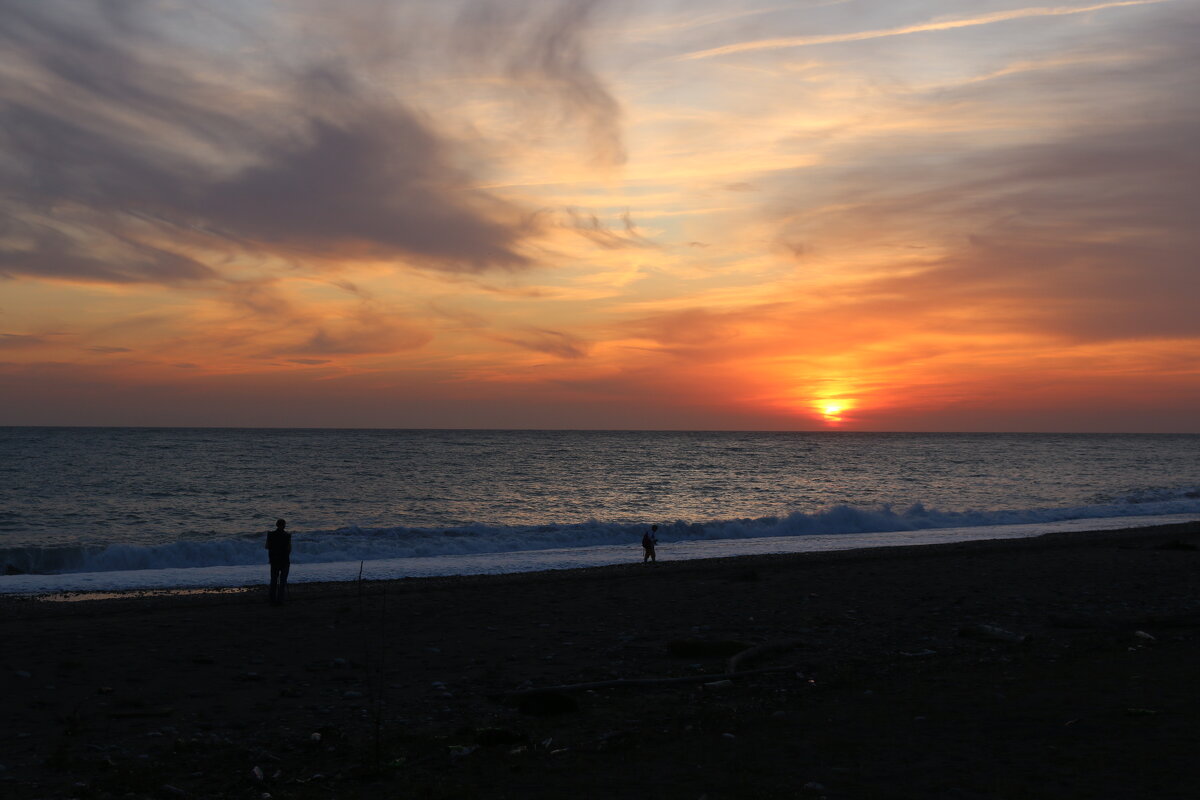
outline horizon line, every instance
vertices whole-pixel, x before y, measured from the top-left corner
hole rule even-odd
[[[296,426],[206,425],[38,424],[0,424],[0,428],[167,430],[286,431],[401,431],[468,432],[561,433],[729,433],[862,434],[889,435],[898,434],[949,435],[1073,435],[1088,436],[1103,435],[1126,436],[1200,436],[1200,431],[1144,431],[1130,430],[1108,431],[1100,430],[1078,431],[1052,430],[892,430],[823,428],[803,429],[773,428],[559,428],[479,427],[335,426],[304,425]]]

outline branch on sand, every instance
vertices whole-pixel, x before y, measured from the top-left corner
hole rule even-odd
[[[800,639],[788,639],[774,642],[768,642],[742,651],[731,656],[727,664],[727,673],[741,673],[747,665],[764,659],[800,648],[804,645],[804,641]]]
[[[643,678],[637,679],[623,678],[601,681],[567,684],[510,692],[502,696],[506,699],[513,700],[545,693],[561,693],[613,688],[633,688],[730,681],[754,675],[795,671],[799,669],[795,665],[746,669],[746,665],[765,658],[787,652],[802,646],[802,640],[792,639],[775,642],[771,642],[744,650],[730,658],[727,665],[727,670],[723,673],[664,678]]]

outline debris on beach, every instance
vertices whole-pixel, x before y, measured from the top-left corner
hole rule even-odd
[[[1029,636],[1015,633],[994,625],[980,623],[965,626],[959,629],[959,635],[963,637],[1016,644],[1024,643]]]
[[[593,748],[596,752],[607,753],[625,752],[635,748],[635,737],[631,732],[622,730],[608,732],[602,735],[595,743]]]
[[[734,673],[745,670],[753,663],[800,648],[805,644],[804,640],[794,638],[776,641],[771,641],[739,651],[730,657],[727,664],[727,672]]]
[[[1159,711],[1153,709],[1137,707],[1126,708],[1126,714],[1129,716],[1151,716],[1158,715]]]

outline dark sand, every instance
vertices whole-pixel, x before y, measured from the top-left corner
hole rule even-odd
[[[1165,528],[926,547],[673,563],[666,545],[657,564],[642,565],[637,547],[628,566],[525,575],[294,587],[289,606],[270,607],[263,588],[240,594],[140,597],[69,603],[10,598],[0,601],[1,797],[464,798],[1155,798],[1200,797],[1200,523]],[[782,645],[742,668],[763,670],[716,686],[686,682],[571,691],[518,703],[513,691],[590,681],[720,675],[733,643]]]

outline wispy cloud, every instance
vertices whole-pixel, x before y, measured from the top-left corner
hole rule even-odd
[[[23,334],[0,333],[0,349],[6,349],[31,348],[38,347],[52,341],[51,337],[43,335]]]
[[[313,334],[306,340],[281,352],[291,354],[318,355],[350,355],[383,354],[418,348],[429,341],[431,335],[415,326],[407,324],[402,320],[393,319],[370,312],[363,312],[346,319],[328,319],[321,322]]]
[[[1119,0],[1115,2],[1078,6],[1035,7],[1002,11],[976,16],[932,20],[928,22],[883,29],[852,32],[766,39],[737,43],[679,55],[676,60],[698,60],[748,52],[851,42],[972,27],[1028,18],[1072,15],[1123,7],[1156,4],[1173,0]]]
[[[530,4],[465,2],[452,35],[435,26],[419,32],[401,25],[403,9],[382,3],[358,3],[338,14],[338,24],[305,28],[286,56],[268,48],[254,71],[228,69],[228,47],[255,49],[289,26],[291,8],[260,15],[255,28],[235,14],[162,8],[150,2],[102,5],[79,14],[71,3],[0,2],[0,46],[6,50],[0,94],[0,174],[7,187],[0,211],[23,224],[0,232],[0,276],[108,283],[187,284],[223,278],[223,259],[235,255],[271,255],[318,269],[348,260],[380,260],[449,272],[524,268],[531,264],[522,243],[536,233],[533,214],[479,187],[466,165],[468,148],[402,96],[373,85],[386,70],[403,86],[405,50],[432,46],[431,35],[469,61],[492,53],[525,85],[545,88],[528,103],[556,103],[563,118],[581,118],[604,158],[619,161],[619,107],[586,61],[584,46],[594,0]],[[515,36],[499,36],[489,22],[499,14]],[[179,35],[195,16],[203,22],[195,37]]]
[[[589,346],[583,339],[565,332],[538,328],[529,328],[514,335],[496,337],[498,340],[530,350],[570,360],[587,358]]]
[[[530,100],[557,110],[560,121],[578,121],[586,131],[594,160],[603,165],[618,165],[626,159],[621,133],[622,111],[619,103],[589,63],[587,46],[592,22],[604,0],[558,0],[548,3],[537,0],[492,0],[463,3],[450,43],[457,61],[472,65],[485,74],[506,76],[518,90],[509,101],[526,106]]]

